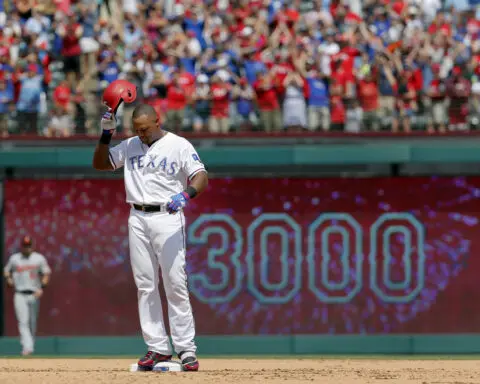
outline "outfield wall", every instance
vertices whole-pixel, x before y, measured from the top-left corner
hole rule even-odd
[[[331,336],[309,335],[271,336],[197,336],[198,351],[199,355],[218,356],[234,355],[240,356],[271,355],[373,355],[377,354],[394,355],[439,355],[443,354],[452,355],[471,355],[480,353],[480,336],[476,334],[465,334],[461,335],[341,335]],[[145,345],[140,337],[85,337],[39,337],[36,343],[36,355],[46,355],[54,357],[83,356],[99,356],[103,357],[120,356],[139,356],[145,353]],[[11,337],[0,338],[0,356],[14,356],[20,354],[21,349],[17,338]]]
[[[188,273],[200,351],[205,354],[346,354],[479,353],[480,347],[480,307],[478,279],[480,244],[480,177],[410,177],[406,178],[338,178],[212,179],[207,193],[191,202],[187,213]],[[4,187],[5,258],[16,250],[21,233],[31,233],[36,241],[36,249],[46,256],[53,269],[52,281],[42,300],[40,311],[37,352],[41,354],[112,354],[135,355],[145,351],[139,333],[136,297],[128,256],[127,226],[128,208],[124,202],[123,180],[6,180]],[[4,330],[7,337],[0,340],[0,355],[17,354],[19,350],[11,291],[4,289]]]

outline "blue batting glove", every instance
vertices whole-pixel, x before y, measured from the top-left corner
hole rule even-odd
[[[190,198],[188,194],[186,192],[182,192],[172,197],[170,202],[167,205],[167,209],[168,213],[173,214],[177,213],[179,210],[184,208],[187,204]]]

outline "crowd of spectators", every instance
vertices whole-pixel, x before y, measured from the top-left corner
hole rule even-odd
[[[99,117],[103,111],[101,96],[103,89],[115,79],[124,78],[138,85],[139,100],[152,104],[161,114],[165,128],[170,130],[221,133],[243,130],[278,131],[282,130],[341,131],[352,132],[390,130],[394,132],[424,129],[429,132],[473,129],[480,125],[480,28],[478,0],[134,0],[0,0],[0,137],[15,133],[37,133],[49,136],[68,136],[76,133],[97,134]],[[131,115],[135,104],[123,105],[118,114],[119,130],[131,135]]]

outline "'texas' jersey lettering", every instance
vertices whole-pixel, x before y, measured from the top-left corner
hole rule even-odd
[[[153,158],[148,159],[148,164],[146,161],[146,155],[139,155],[137,156],[133,156],[129,158],[130,168],[133,171],[140,170],[146,167],[147,168],[155,169],[156,168],[165,172],[169,175],[173,175],[177,173],[179,169],[179,165],[175,161],[169,162],[166,156],[161,159],[151,159]]]

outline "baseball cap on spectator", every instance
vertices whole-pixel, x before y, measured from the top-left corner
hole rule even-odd
[[[455,66],[452,71],[452,74],[455,75],[460,75],[462,73],[462,69],[458,66]]]

